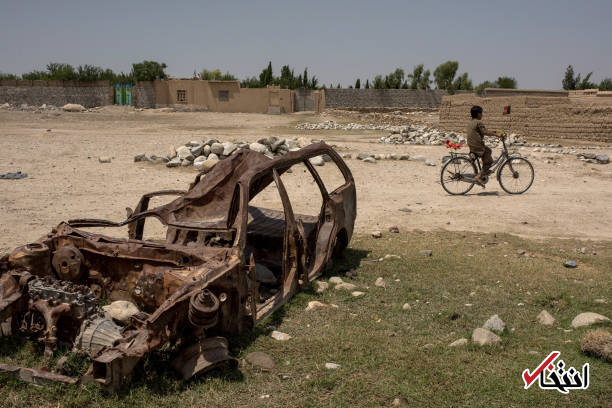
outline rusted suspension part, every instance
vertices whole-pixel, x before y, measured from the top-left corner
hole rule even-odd
[[[203,328],[209,328],[215,326],[218,321],[218,312],[220,304],[219,300],[212,292],[206,289],[201,292],[195,294],[191,296],[189,306],[188,316],[190,323],[196,327]]]

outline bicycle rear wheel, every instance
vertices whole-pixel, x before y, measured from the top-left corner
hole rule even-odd
[[[446,192],[452,195],[463,195],[470,191],[474,187],[473,179],[477,174],[477,170],[475,165],[472,161],[465,157],[457,156],[446,162],[441,171],[440,179],[442,186]]]
[[[501,167],[498,174],[498,181],[503,190],[510,194],[522,194],[530,188],[534,180],[534,169],[531,163],[527,159],[520,157],[510,157]]]

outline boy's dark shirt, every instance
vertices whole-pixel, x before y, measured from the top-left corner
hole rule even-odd
[[[484,137],[487,130],[484,124],[481,120],[476,119],[472,119],[467,127],[467,142],[471,152],[481,155],[485,153],[485,148]]]

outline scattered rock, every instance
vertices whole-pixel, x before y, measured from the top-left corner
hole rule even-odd
[[[128,301],[120,300],[112,302],[108,305],[102,307],[103,310],[109,313],[112,318],[122,323],[127,323],[130,317],[140,312],[139,311],[138,307],[134,304]]]
[[[405,212],[409,212],[413,211],[409,208],[405,207],[404,208],[400,208],[399,211]]]
[[[371,157],[367,157],[362,160],[362,161],[368,163],[376,163],[377,160],[375,158]]]
[[[359,297],[365,295],[365,292],[359,291],[354,291],[350,294],[354,297]]]
[[[378,277],[375,282],[375,286],[380,287],[385,287],[386,285],[384,279],[382,277]]]
[[[467,345],[468,341],[469,340],[465,338],[461,338],[451,343],[449,346],[450,347],[462,346]]]
[[[344,290],[353,291],[355,288],[356,290],[356,285],[347,282],[343,282],[343,283],[338,284],[333,288],[336,290]]]
[[[537,316],[536,318],[539,323],[546,326],[550,326],[554,324],[555,320],[553,316],[547,311],[546,310],[542,310]]]
[[[330,305],[317,301],[310,301],[305,309],[307,311],[309,311],[317,309],[330,307]]]
[[[111,163],[111,158],[107,156],[100,156],[98,159],[99,163]]]
[[[328,289],[329,285],[327,282],[321,281],[314,281],[313,283],[315,287],[315,292],[317,293],[321,293]]]
[[[252,352],[248,354],[245,358],[246,362],[257,368],[258,368],[264,371],[272,371],[275,367],[275,363],[273,358],[267,354],[262,352],[256,351],[257,352]]]
[[[182,160],[191,157],[193,158],[193,156],[191,152],[191,149],[187,146],[181,146],[176,150],[177,154],[177,157],[181,159]]]
[[[79,104],[64,104],[66,105],[62,106],[62,110],[63,110],[67,112],[82,112],[86,110],[86,108]]]
[[[382,237],[382,233],[379,231],[373,231],[371,234],[372,237],[375,238],[380,238]]]
[[[484,323],[485,324],[481,327],[484,329],[493,330],[499,332],[500,332],[504,331],[506,327],[505,323],[501,320],[497,314],[496,314],[492,316]]]
[[[139,162],[148,161],[148,160],[145,153],[142,153],[135,156],[134,157],[134,162]]]
[[[280,341],[286,341],[292,338],[292,336],[282,332],[274,330],[273,332],[272,330],[271,337],[274,339]]]
[[[334,363],[329,362],[325,363],[325,368],[329,370],[336,370],[341,368],[341,365]]]
[[[424,161],[425,165],[430,166],[436,166],[436,164],[434,160],[430,159],[427,159]]]
[[[402,307],[403,310],[408,311],[406,310],[411,310],[411,306],[407,303],[405,303]]]
[[[394,233],[399,233],[400,231],[399,232],[399,227],[395,225],[394,226],[390,226],[389,228],[389,232]]]
[[[487,345],[493,345],[501,342],[501,338],[495,334],[488,330],[481,328],[477,328],[473,331],[472,338],[472,342],[482,346]]]
[[[210,146],[211,150],[211,153],[213,153],[217,155],[222,155],[224,151],[224,147],[223,144],[216,142]]]
[[[393,408],[394,407],[407,408],[410,406],[408,401],[407,399],[402,397],[403,398],[395,398],[392,403]]]
[[[433,251],[431,250],[421,250],[420,249],[419,254],[430,257],[433,255]]]
[[[60,373],[64,373],[66,368],[65,366],[68,360],[68,356],[61,356],[56,363],[56,371]]]
[[[585,312],[579,314],[572,320],[571,325],[574,328],[586,326],[610,320],[609,318],[600,314],[591,312]]]
[[[334,276],[329,279],[329,283],[334,284],[339,284],[344,282],[340,277]]]
[[[181,165],[182,161],[180,158],[176,157],[174,157],[174,158],[167,162],[166,165],[166,166],[171,168],[173,167],[177,167]]]
[[[317,156],[310,159],[309,158],[310,163],[316,166],[324,166],[325,162],[324,160],[321,156]]]

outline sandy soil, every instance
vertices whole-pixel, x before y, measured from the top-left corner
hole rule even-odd
[[[84,217],[123,220],[126,207],[134,207],[143,193],[164,189],[186,188],[197,173],[190,169],[168,169],[162,165],[133,162],[133,156],[141,152],[163,154],[173,145],[213,137],[223,140],[256,140],[265,136],[305,136],[325,140],[337,146],[340,152],[405,153],[429,157],[438,161],[437,167],[428,167],[421,161],[381,161],[372,165],[353,159],[347,161],[357,182],[358,196],[357,231],[364,232],[379,229],[385,231],[390,224],[409,229],[442,229],[490,232],[506,232],[534,238],[561,237],[612,241],[612,221],[608,215],[612,198],[612,165],[585,164],[573,157],[525,150],[536,166],[536,182],[525,195],[512,196],[503,192],[496,181],[491,181],[485,191],[476,186],[470,195],[462,197],[448,196],[439,185],[440,158],[448,152],[442,146],[397,146],[378,144],[377,139],[385,132],[296,131],[293,126],[300,121],[316,121],[321,118],[307,114],[274,116],[251,114],[137,112],[127,108],[109,107],[95,113],[64,113],[59,116],[37,113],[0,111],[0,143],[3,159],[0,163],[0,173],[21,170],[30,176],[22,180],[0,180],[0,252],[36,239],[64,220]],[[312,212],[307,188],[296,188],[289,192],[296,204],[296,212]],[[333,168],[327,166],[320,168],[324,178],[333,175]],[[112,156],[112,164],[98,163],[98,156]],[[297,184],[306,182],[297,173]],[[406,206],[411,212],[398,211]]]

